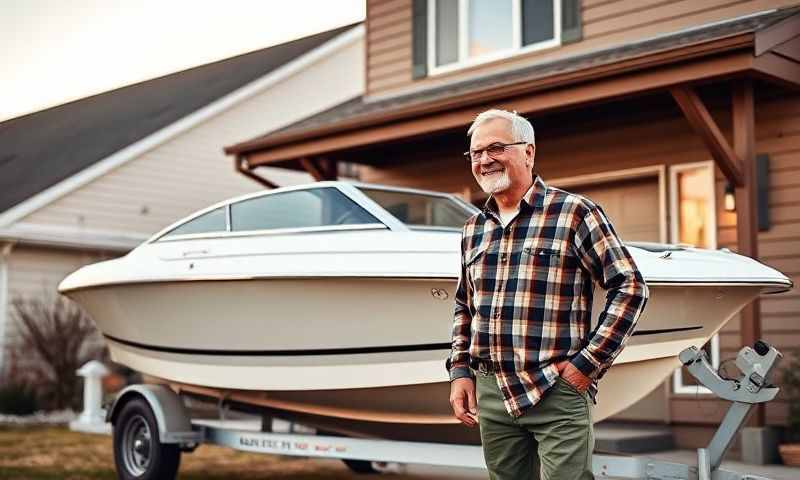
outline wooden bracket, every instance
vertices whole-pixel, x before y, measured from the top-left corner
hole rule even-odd
[[[326,158],[311,159],[304,157],[298,160],[301,165],[316,181],[335,180],[337,179],[337,166],[336,162]]]
[[[264,186],[271,189],[279,188],[278,185],[263,177],[254,173],[250,168],[249,164],[246,158],[238,157],[238,155],[235,159],[235,167],[236,171]]]
[[[737,187],[743,186],[742,163],[729,143],[722,133],[702,101],[692,88],[685,86],[670,87],[670,92],[694,131],[699,134],[711,153],[720,168],[727,178]]]

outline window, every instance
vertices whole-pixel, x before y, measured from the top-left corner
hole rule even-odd
[[[412,227],[437,227],[461,229],[469,217],[474,213],[465,206],[447,197],[379,189],[361,188],[361,191],[400,221]]]
[[[560,43],[560,0],[430,0],[429,5],[429,52],[429,71],[435,73],[502,58],[518,53],[556,46]]]
[[[671,239],[673,243],[689,244],[701,248],[716,249],[716,213],[714,171],[713,162],[701,162],[670,167],[671,199]],[[674,372],[673,387],[675,393],[711,393],[708,389],[698,384],[695,378],[691,376],[686,368],[682,367]],[[719,336],[715,335],[703,346],[713,367],[718,368],[720,363]]]
[[[381,222],[344,195],[335,188],[322,188],[318,189],[292,191],[266,195],[237,202],[231,206],[231,230],[236,231],[247,231],[272,229],[305,228],[339,225],[374,224]]]
[[[177,227],[170,231],[161,238],[178,235],[207,233],[218,232],[223,232],[227,230],[226,207],[221,207],[193,219]]]

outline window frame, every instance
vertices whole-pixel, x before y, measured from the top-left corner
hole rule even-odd
[[[427,53],[428,75],[433,76],[451,72],[516,56],[561,45],[562,32],[561,17],[561,0],[553,0],[553,26],[554,38],[529,45],[522,45],[522,0],[512,0],[512,47],[476,57],[468,58],[469,32],[469,0],[459,0],[458,15],[458,53],[459,59],[455,62],[440,66],[436,66],[436,8],[439,0],[429,0],[428,4],[427,39]]]
[[[711,193],[712,206],[707,213],[708,224],[712,226],[708,240],[710,244],[707,248],[716,250],[718,241],[717,234],[717,220],[716,216],[717,202],[715,179],[715,166],[713,161],[695,162],[678,164],[669,167],[670,201],[670,242],[676,244],[680,243],[678,238],[680,230],[678,223],[680,218],[678,192],[678,177],[681,172],[704,169],[710,171],[708,188]],[[673,371],[672,388],[674,394],[697,394],[710,395],[714,393],[704,385],[687,385],[683,383],[682,366]],[[709,360],[714,369],[718,369],[720,364],[720,347],[719,332],[709,339],[711,354]]]

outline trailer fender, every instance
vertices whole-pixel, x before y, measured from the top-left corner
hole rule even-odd
[[[116,423],[118,415],[124,405],[133,398],[143,398],[149,405],[157,422],[161,443],[195,444],[202,442],[202,432],[193,430],[189,416],[179,395],[169,388],[163,385],[138,384],[126,387],[117,396],[113,404],[107,411],[106,420],[113,425]]]

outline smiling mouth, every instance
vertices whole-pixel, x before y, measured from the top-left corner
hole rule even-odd
[[[494,171],[489,171],[481,172],[481,175],[486,176],[502,172],[502,170],[492,170]]]

